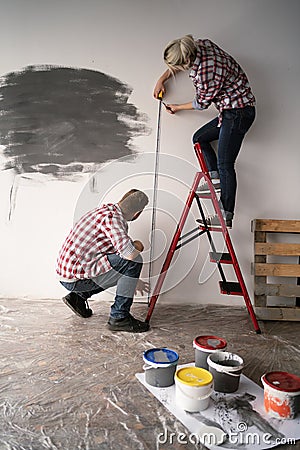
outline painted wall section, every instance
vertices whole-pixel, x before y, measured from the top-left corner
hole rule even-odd
[[[18,174],[38,172],[64,178],[64,175],[94,170],[106,161],[134,154],[127,144],[133,136],[145,131],[142,121],[142,117],[134,106],[127,101],[132,91],[127,85],[110,76],[100,72],[82,69],[47,66],[28,66],[23,70],[10,73],[0,79],[1,114],[0,133],[0,144],[6,146],[3,154],[7,159],[4,169],[12,169]]]
[[[117,201],[124,191],[132,187],[143,189],[151,196],[152,190],[158,104],[151,96],[156,79],[165,69],[162,59],[163,47],[172,39],[191,32],[196,38],[209,38],[235,57],[246,72],[257,100],[257,120],[246,137],[237,162],[238,186],[236,214],[231,234],[251,296],[253,284],[250,268],[253,257],[250,223],[253,218],[299,219],[300,161],[297,127],[299,96],[299,3],[295,0],[163,0],[125,0],[112,0],[108,2],[69,0],[49,2],[12,0],[8,3],[1,0],[0,43],[1,47],[0,124],[0,191],[0,250],[2,257],[2,269],[0,275],[0,295],[4,297],[59,298],[66,292],[57,283],[54,271],[55,259],[59,248],[74,220],[86,210],[103,201]],[[172,116],[163,111],[161,141],[162,159],[160,169],[157,224],[158,228],[155,269],[158,273],[197,167],[190,136],[201,126],[217,114],[213,106],[205,112],[191,111]],[[222,296],[218,293],[218,277],[207,261],[208,247],[204,239],[196,245],[187,246],[178,254],[166,281],[166,292],[159,301],[177,303],[224,303],[243,304],[238,298]],[[167,84],[166,101],[174,103],[192,100],[194,92],[187,73],[183,73]],[[145,260],[149,251],[150,214],[149,210],[131,227],[132,237],[143,240],[146,246]],[[188,226],[193,226],[197,213],[193,210]],[[45,151],[47,138],[51,148],[50,155]],[[111,117],[105,117],[105,110],[111,111]]]

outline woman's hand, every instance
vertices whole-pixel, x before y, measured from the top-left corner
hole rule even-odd
[[[174,114],[180,110],[180,105],[176,104],[165,104],[166,111],[170,114]]]
[[[192,102],[188,102],[190,103],[178,104],[165,104],[166,110],[169,112],[167,113],[174,114],[178,112],[178,111],[187,110],[194,110]]]
[[[159,80],[158,81],[155,86],[154,90],[153,95],[157,100],[158,98],[159,94],[161,91],[163,95],[164,95],[166,91],[163,81]]]
[[[171,74],[170,70],[168,68],[160,77],[157,82],[154,88],[153,96],[157,99],[160,92],[162,92],[163,96],[166,92],[165,85],[164,85],[166,81],[170,78]]]

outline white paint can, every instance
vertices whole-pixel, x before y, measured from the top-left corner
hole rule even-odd
[[[217,352],[209,355],[207,359],[209,370],[213,375],[214,379],[214,390],[218,392],[227,393],[232,393],[238,390],[240,378],[240,374],[242,373],[244,363],[242,358],[238,355],[228,352]]]

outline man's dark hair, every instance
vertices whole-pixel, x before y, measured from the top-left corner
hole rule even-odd
[[[125,193],[119,202],[118,202],[123,212],[127,215],[133,215],[138,212],[142,211],[148,203],[149,201],[148,196],[143,192],[139,190],[135,189],[131,189],[131,190]]]

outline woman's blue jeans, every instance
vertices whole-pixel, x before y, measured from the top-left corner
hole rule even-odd
[[[212,178],[220,178],[221,194],[220,202],[221,204],[221,209],[225,211],[225,216],[228,220],[233,218],[237,186],[235,167],[235,162],[239,153],[244,137],[254,121],[255,117],[255,107],[251,106],[247,106],[243,108],[227,109],[222,111],[222,122],[221,127],[218,127],[218,118],[214,119],[196,131],[193,137],[193,143],[199,143],[201,147],[208,169],[211,174]],[[216,154],[210,143],[218,139],[218,150]]]
[[[114,286],[117,286],[115,300],[111,308],[110,316],[117,319],[124,318],[128,316],[133,302],[133,298],[138,280],[144,263],[140,254],[134,261],[124,259],[116,254],[109,254],[108,257],[109,262],[112,267],[111,270],[92,279],[83,279],[73,282],[67,282],[61,281],[62,285],[71,292],[75,292],[86,300],[90,298],[93,295]]]

